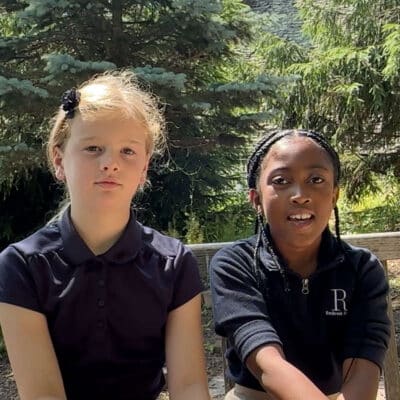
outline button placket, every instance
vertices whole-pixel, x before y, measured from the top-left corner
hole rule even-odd
[[[103,308],[105,305],[105,300],[101,299],[99,299],[97,303],[98,307]]]
[[[101,278],[97,281],[99,287],[105,287],[105,280]]]
[[[104,335],[106,326],[106,315],[105,311],[106,303],[106,268],[103,262],[101,262],[98,275],[96,277],[96,286],[97,300],[96,304],[97,308],[97,319],[96,326],[98,333],[102,336]]]

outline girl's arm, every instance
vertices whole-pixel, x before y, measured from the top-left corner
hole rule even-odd
[[[246,360],[246,364],[249,369],[268,393],[278,400],[327,400],[327,398],[301,371],[285,360],[281,346],[277,344],[269,344],[260,347],[252,352]]]
[[[201,318],[201,295],[197,295],[192,299],[181,306],[171,311],[168,316],[166,330],[166,360],[168,373],[167,378],[168,388],[171,400],[210,400],[208,389],[203,346]]]
[[[66,396],[60,371],[52,343],[49,333],[46,319],[44,315],[35,311],[4,303],[0,303],[0,324],[3,334],[8,354],[16,382],[19,394],[21,400],[66,400]]]
[[[388,283],[383,269],[376,257],[372,254],[365,250],[354,250],[358,256],[357,279],[349,311],[346,335],[345,335],[343,356],[345,360],[343,364],[343,383],[341,393],[336,400],[375,400],[379,382],[380,370],[383,366],[383,361],[388,345],[390,334],[390,321],[387,315],[387,309]]]
[[[343,364],[344,378],[346,380],[343,385],[341,393],[337,398],[337,400],[356,400],[360,399],[365,400],[375,400],[377,395],[380,374],[380,370],[378,366],[372,362],[364,359],[359,359],[355,358],[353,362],[352,359],[346,359]]]

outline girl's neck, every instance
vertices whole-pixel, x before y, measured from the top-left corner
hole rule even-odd
[[[283,256],[283,257],[289,268],[300,275],[301,277],[306,278],[310,276],[317,268],[318,256],[318,252],[312,254],[308,251],[294,251],[287,257]]]
[[[287,266],[293,271],[297,273],[304,278],[308,277],[317,269],[319,248],[320,247],[321,239],[305,247],[298,247],[282,242],[282,243],[274,241],[276,247]]]
[[[115,244],[124,230],[129,220],[130,214],[130,210],[113,210],[113,212],[105,212],[97,213],[92,210],[76,208],[71,207],[71,218],[75,228],[83,240],[95,255],[103,254]]]

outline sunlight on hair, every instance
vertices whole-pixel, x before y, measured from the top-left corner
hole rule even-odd
[[[158,98],[141,88],[134,73],[127,70],[125,71],[110,71],[95,76],[82,84],[77,89],[80,94],[80,100],[74,115],[80,115],[83,120],[89,121],[107,119],[133,119],[143,124],[147,132],[147,150],[150,155],[163,153],[165,145],[165,123],[163,115],[158,103]],[[61,107],[53,119],[53,125],[47,145],[47,155],[50,168],[53,170],[52,159],[54,148],[58,146],[63,148],[70,135],[71,125],[75,119],[67,119],[64,111]]]
[[[135,74],[127,69],[122,71],[109,71],[96,75],[78,87],[79,99],[77,106],[73,109],[72,118],[68,118],[61,104],[52,121],[52,127],[47,144],[47,158],[50,169],[54,173],[53,157],[55,148],[64,148],[71,134],[71,128],[75,118],[79,115],[83,121],[126,120],[135,120],[144,126],[147,134],[146,141],[146,149],[149,156],[163,153],[166,144],[165,123],[164,116],[157,97],[141,87]],[[69,195],[66,189],[66,197],[60,205],[60,209],[50,222],[57,220],[62,213],[69,205]]]

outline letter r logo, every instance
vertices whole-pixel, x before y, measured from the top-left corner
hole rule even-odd
[[[330,289],[333,291],[334,295],[334,310],[332,311],[337,312],[342,311],[347,312],[346,304],[345,300],[347,296],[347,294],[345,290],[341,289]],[[341,303],[343,308],[341,309],[339,309],[339,303]]]

